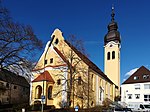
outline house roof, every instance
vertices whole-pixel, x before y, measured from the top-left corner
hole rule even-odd
[[[150,82],[150,70],[143,66],[141,66],[137,71],[130,76],[127,80],[122,83],[122,84],[126,84],[139,83]]]
[[[76,54],[89,66],[89,68],[96,72],[104,78],[111,83],[113,83],[100,69],[91,61],[83,54],[73,46],[66,40],[65,41],[69,46],[70,47],[71,47]]]
[[[23,77],[12,72],[5,69],[0,69],[0,80],[13,84],[20,85],[21,86],[30,87],[30,86],[26,79]]]
[[[36,78],[31,82],[33,82],[46,81],[50,82],[55,83],[53,79],[48,71],[45,71],[42,73]]]

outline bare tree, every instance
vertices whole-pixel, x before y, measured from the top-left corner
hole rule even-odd
[[[66,88],[62,88],[61,90],[57,90],[57,93],[56,91],[55,96],[63,92],[66,92],[67,94],[67,101],[66,105],[69,107],[70,107],[72,102],[73,107],[75,106],[74,102],[76,101],[73,99],[77,98],[81,100],[82,101],[87,100],[89,96],[88,95],[88,71],[86,67],[86,66],[82,65],[84,64],[83,60],[87,55],[86,56],[85,51],[83,46],[83,42],[81,40],[77,40],[74,35],[72,35],[64,42],[66,43],[64,47],[60,47],[62,48],[58,50],[60,50],[64,60],[67,65],[67,69],[65,68],[60,70],[62,73],[56,75],[59,76],[61,78],[62,82],[62,86],[65,86],[66,84]],[[61,74],[65,72],[67,72],[67,77],[65,77],[65,76]],[[65,103],[64,101],[63,103]]]
[[[10,16],[9,11],[5,8],[3,7],[1,1],[0,2],[0,67],[3,68],[9,68],[14,67],[21,70],[24,68],[31,70],[32,70],[32,64],[31,64],[34,58],[33,59],[33,55],[35,55],[37,49],[38,49],[42,48],[43,44],[42,41],[37,38],[33,31],[31,26],[29,25],[24,25],[13,21],[11,17]]]

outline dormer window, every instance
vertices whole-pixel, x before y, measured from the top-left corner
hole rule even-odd
[[[149,77],[149,75],[145,74],[143,75],[143,79],[148,79]]]
[[[50,61],[50,63],[53,63],[53,58],[51,58]]]
[[[138,76],[134,76],[134,80],[138,80],[140,78]]]

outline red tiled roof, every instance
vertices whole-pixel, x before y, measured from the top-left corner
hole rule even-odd
[[[48,71],[45,71],[42,73],[36,78],[31,82],[33,82],[46,81],[50,82],[55,83],[53,79],[49,73]]]

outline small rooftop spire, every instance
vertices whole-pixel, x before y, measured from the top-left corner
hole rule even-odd
[[[108,32],[105,36],[104,38],[105,46],[108,42],[112,41],[117,42],[117,40],[120,44],[121,41],[120,34],[118,30],[118,26],[116,21],[115,23],[114,15],[115,16],[114,10],[114,6],[112,4],[111,18],[111,22],[108,24],[107,29],[108,27]]]
[[[114,22],[114,15],[115,17],[114,9],[114,5],[112,3],[112,11],[111,18],[112,16],[111,21]]]

